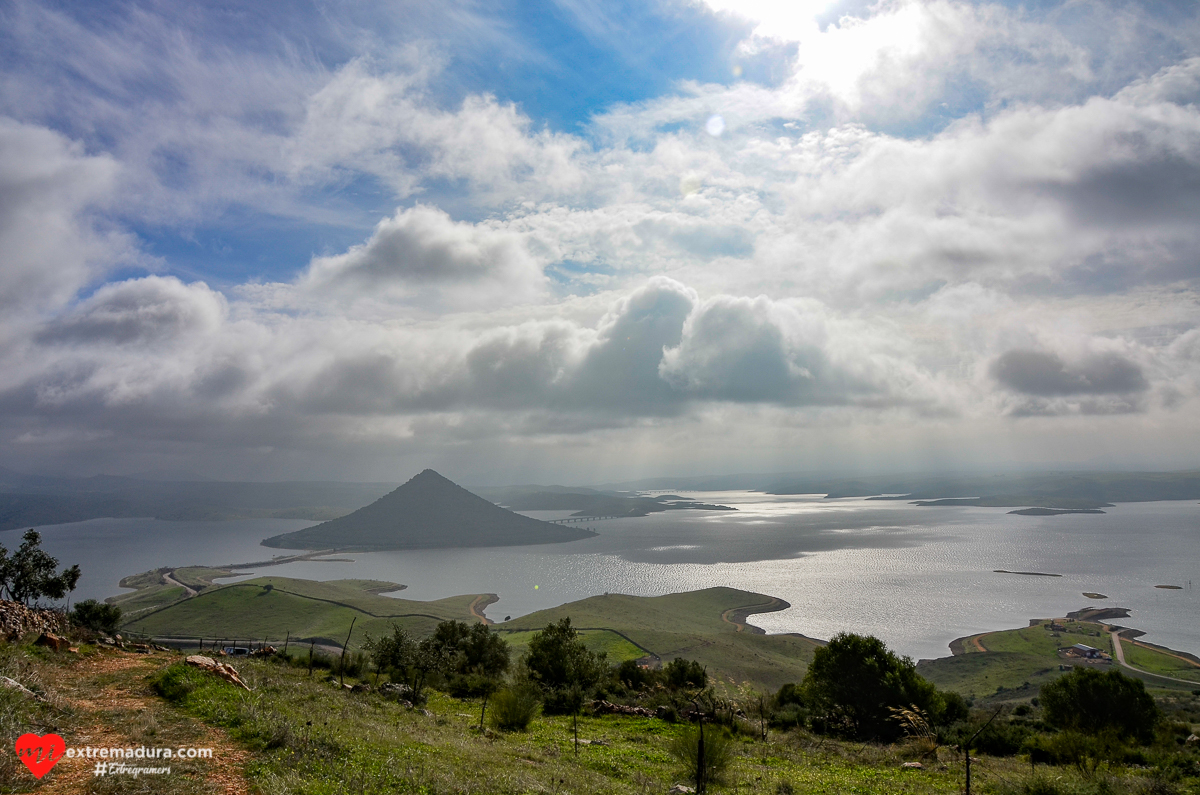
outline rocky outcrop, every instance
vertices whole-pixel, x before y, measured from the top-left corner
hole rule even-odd
[[[57,652],[66,651],[70,649],[70,643],[68,639],[51,633],[42,633],[34,643],[34,645],[46,647]]]
[[[655,717],[655,713],[650,710],[643,707],[625,705],[612,703],[606,700],[597,700],[590,703],[591,710],[595,715],[612,714],[645,717]]]
[[[60,611],[27,607],[17,602],[0,600],[0,636],[10,641],[19,639],[27,634],[47,635],[64,635],[69,627],[69,621],[65,613]]]
[[[248,691],[251,689],[240,678],[237,671],[231,665],[218,662],[209,657],[201,655],[190,655],[185,661],[187,665],[193,666],[210,672],[227,681]]]

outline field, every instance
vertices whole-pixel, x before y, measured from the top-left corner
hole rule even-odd
[[[738,624],[757,607],[778,609],[780,603],[768,596],[730,588],[711,588],[702,590],[656,597],[641,597],[613,594],[593,597],[518,618],[494,628],[504,633],[539,629],[564,617],[570,617],[574,626],[583,629],[605,629],[618,632],[634,645],[666,662],[679,656],[696,660],[718,674],[724,684],[745,682],[773,690],[788,682],[800,681],[819,642],[799,635],[762,635],[748,630],[738,631]]]
[[[279,577],[260,577],[244,582],[211,588],[196,596],[147,613],[136,615],[125,626],[127,631],[163,638],[211,638],[281,642],[287,637],[341,645],[354,621],[351,646],[361,645],[367,633],[377,636],[388,633],[392,622],[421,635],[429,633],[438,622],[453,619],[474,622],[469,606],[480,596],[466,595],[428,602],[389,598],[377,594],[399,589],[397,584],[371,580],[343,580],[320,582]]]
[[[1126,660],[1135,670],[1113,663],[1087,662],[1060,654],[1058,650],[1079,643],[1090,646],[1111,655],[1113,651],[1111,635],[1106,625],[1098,622],[1055,619],[1062,631],[1050,630],[1050,620],[1041,620],[1026,628],[986,633],[957,640],[951,645],[955,656],[921,662],[918,668],[921,674],[939,686],[985,702],[1010,702],[1033,699],[1041,685],[1058,677],[1075,665],[1100,666],[1104,671],[1117,666],[1123,673],[1143,679],[1149,687],[1167,691],[1186,689],[1187,685],[1148,675],[1157,674],[1200,682],[1200,667],[1176,656],[1175,652],[1138,646],[1128,639],[1122,642]]]
[[[1200,684],[1200,665],[1177,652],[1123,639],[1122,644],[1126,661],[1135,667],[1149,672],[1180,679],[1190,680]]]
[[[592,651],[606,653],[609,663],[617,663],[645,656],[647,652],[640,648],[618,633],[605,629],[588,629],[578,632],[585,646]],[[509,631],[502,634],[512,650],[514,657],[518,657],[527,650],[530,638],[536,633],[533,629],[525,631]]]
[[[695,659],[719,676],[723,685],[749,684],[772,690],[803,678],[807,663],[819,642],[796,635],[763,635],[744,625],[746,615],[766,609],[778,609],[783,603],[769,597],[725,587],[659,597],[598,596],[518,618],[493,627],[509,641],[517,655],[524,651],[533,632],[568,615],[590,649],[606,652],[614,663],[650,655],[667,662],[676,657]],[[201,638],[282,643],[288,635],[296,641],[341,645],[355,620],[351,646],[360,646],[368,633],[375,636],[387,633],[392,622],[424,636],[441,620],[477,621],[470,607],[489,595],[462,595],[428,603],[377,595],[401,587],[393,583],[358,580],[320,582],[279,577],[260,577],[237,584],[208,587],[195,596],[158,607],[151,596],[144,599],[145,608],[130,615],[124,630],[160,638]],[[168,590],[153,571],[137,577],[137,584],[150,585],[152,594]],[[182,568],[174,573],[180,582],[201,584],[208,571],[189,577],[190,571]]]

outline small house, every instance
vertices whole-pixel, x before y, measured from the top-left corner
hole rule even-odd
[[[1102,654],[1100,650],[1078,642],[1069,648],[1068,652],[1074,652],[1076,656],[1079,656],[1091,659],[1099,658]]]

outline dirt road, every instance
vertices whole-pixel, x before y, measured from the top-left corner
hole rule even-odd
[[[71,725],[60,730],[68,748],[180,748],[212,748],[212,759],[174,760],[132,760],[128,764],[139,767],[170,767],[172,772],[154,777],[162,792],[181,790],[191,792],[201,780],[207,784],[205,790],[230,795],[248,795],[251,791],[243,770],[251,755],[233,743],[222,731],[205,725],[173,709],[151,692],[146,677],[173,660],[175,655],[158,654],[148,655],[106,650],[74,665],[56,667],[53,690],[74,713]],[[96,760],[69,757],[55,765],[36,792],[62,795],[91,791],[97,782]],[[112,784],[133,783],[132,775],[111,774]]]

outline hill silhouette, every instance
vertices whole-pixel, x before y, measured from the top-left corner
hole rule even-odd
[[[500,507],[466,490],[434,471],[428,468],[382,498],[345,516],[312,527],[266,539],[262,542],[265,546],[290,549],[323,549],[332,548],[370,550],[526,545],[572,541],[596,535],[584,528],[563,526],[529,518]]]

